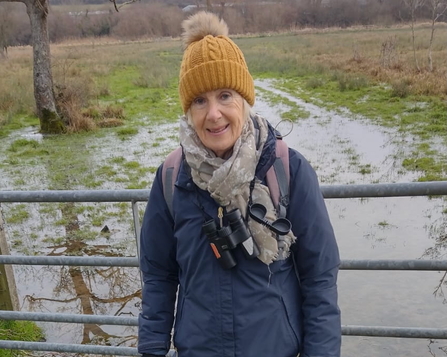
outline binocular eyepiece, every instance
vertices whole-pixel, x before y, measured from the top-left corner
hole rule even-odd
[[[228,221],[228,225],[217,229],[214,219],[208,221],[203,224],[202,228],[207,237],[211,247],[216,257],[224,269],[230,269],[236,265],[237,263],[231,250],[235,249],[239,245],[241,246],[245,255],[249,259],[256,258],[260,253],[259,249],[251,235],[251,233],[242,217],[240,210],[236,208],[226,213],[225,217]]]

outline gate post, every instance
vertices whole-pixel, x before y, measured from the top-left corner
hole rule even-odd
[[[14,276],[13,267],[10,265],[6,265],[0,264],[0,310],[19,311],[19,304],[17,290]],[[6,232],[3,219],[3,212],[0,203],[0,255],[8,255],[10,254],[6,237]]]

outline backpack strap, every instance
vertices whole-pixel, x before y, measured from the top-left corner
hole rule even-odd
[[[266,177],[267,184],[269,188],[271,197],[275,207],[278,211],[278,217],[282,218],[286,217],[288,205],[289,205],[289,196],[290,176],[289,163],[288,146],[281,138],[277,138],[276,143],[276,158],[273,164],[267,172]]]
[[[165,200],[171,215],[173,218],[173,196],[175,183],[177,178],[182,158],[182,147],[178,147],[169,154],[165,160],[162,170],[162,176],[163,192]]]

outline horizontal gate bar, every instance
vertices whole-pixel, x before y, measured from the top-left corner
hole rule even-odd
[[[340,267],[340,269],[347,270],[395,270],[432,271],[436,271],[447,270],[447,260],[342,260]]]
[[[342,327],[342,334],[349,336],[358,336],[381,337],[406,338],[440,339],[447,339],[447,328],[427,328],[405,327],[396,327],[374,326],[351,326],[347,325]]]
[[[15,341],[10,341],[0,340],[0,348],[19,350],[46,351],[93,354],[128,356],[135,356],[139,355],[136,348],[128,347],[119,347],[95,345],[66,344],[39,342]],[[406,338],[439,339],[447,339],[447,329],[423,328],[393,327],[373,326],[342,326],[342,334],[346,336],[381,337]],[[175,351],[169,351],[168,356],[175,356]]]
[[[326,185],[320,186],[322,193],[325,198],[351,198],[374,197],[392,197],[415,196],[424,196],[447,195],[447,181],[439,181],[435,182],[423,182],[401,183],[367,184],[345,185]]]
[[[0,202],[116,202],[147,201],[148,199],[150,190],[136,189],[129,189],[125,190],[57,190],[35,191],[0,191]]]
[[[0,191],[0,202],[116,202],[147,201],[150,190],[146,189],[128,189],[126,190],[57,190],[35,191]],[[447,195],[447,181],[434,181],[432,182],[392,183],[376,184],[322,185],[321,184],[320,188],[325,198],[350,198],[373,197],[390,197],[413,196]]]
[[[24,311],[4,311],[0,310],[0,319],[7,320],[39,321],[48,322],[73,323],[108,325],[131,326],[138,326],[138,317],[127,317],[103,315],[72,314],[50,313],[22,312]]]
[[[106,325],[113,325],[134,326],[138,325],[138,317],[125,317],[101,315],[70,314],[25,312],[15,311],[0,311],[0,319],[9,320],[43,321],[48,322],[75,323],[80,323]],[[447,339],[447,329],[437,328],[396,327],[374,326],[345,325],[341,327],[343,335],[356,336],[387,337],[420,338]]]
[[[138,259],[135,257],[91,257],[69,256],[22,256],[0,255],[0,264],[38,265],[45,265],[88,266],[109,266],[132,267],[139,267]]]
[[[0,264],[38,265],[55,265],[78,266],[110,266],[133,267],[139,267],[138,260],[136,257],[89,257],[67,256],[22,256],[0,255]],[[413,270],[436,271],[447,270],[447,260],[341,260],[340,269],[345,270]]]
[[[10,341],[0,340],[0,348],[19,350],[40,351],[49,351],[58,352],[77,353],[92,354],[124,356],[140,356],[136,348],[128,347],[117,347],[97,345],[64,344],[58,343],[35,342],[17,341]]]

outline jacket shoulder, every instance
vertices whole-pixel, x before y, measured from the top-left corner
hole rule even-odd
[[[162,179],[163,193],[164,197],[172,217],[173,213],[173,196],[175,183],[180,167],[182,159],[182,147],[180,146],[172,151],[166,158],[163,164],[162,171]]]

